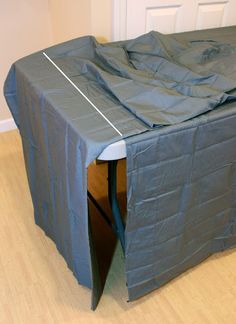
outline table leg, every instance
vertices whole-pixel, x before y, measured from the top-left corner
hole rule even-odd
[[[113,217],[114,218],[117,235],[120,241],[123,251],[124,253],[125,249],[125,236],[124,231],[125,233],[125,228],[121,215],[117,198],[117,165],[118,161],[117,160],[111,161],[108,161],[108,195]]]

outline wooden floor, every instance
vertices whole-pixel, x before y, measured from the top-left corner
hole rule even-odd
[[[219,323],[236,324],[236,249],[212,256],[203,263],[180,276],[163,287],[134,302],[127,303],[122,254],[118,244],[106,284],[104,293],[96,311],[90,311],[90,291],[79,285],[57,251],[53,242],[47,238],[41,229],[34,224],[33,211],[24,168],[21,144],[17,131],[0,134],[0,323],[9,324],[14,323],[18,324],[81,323],[139,323],[146,324],[150,323],[167,324],[185,323],[190,324]],[[90,181],[94,181],[94,177],[105,171],[106,165],[92,165],[90,172]],[[93,186],[97,196],[104,200],[105,193],[104,185]]]

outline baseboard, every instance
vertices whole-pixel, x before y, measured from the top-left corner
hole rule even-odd
[[[16,125],[13,119],[14,118],[10,118],[5,120],[0,121],[0,133],[2,132],[6,132],[11,130],[16,129]]]

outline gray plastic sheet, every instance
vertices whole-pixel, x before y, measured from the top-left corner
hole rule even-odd
[[[93,37],[85,37],[54,46],[44,51],[120,131],[127,144],[127,215],[125,256],[127,283],[130,301],[158,287],[188,268],[196,264],[212,253],[236,245],[235,230],[235,133],[236,104],[229,102],[235,99],[236,76],[235,27],[215,30],[167,36],[152,32],[134,40],[103,45],[97,43]],[[93,309],[100,298],[101,290],[88,219],[87,196],[87,167],[107,145],[122,138],[91,105],[55,68],[40,51],[16,62],[9,72],[4,89],[6,99],[21,134],[27,174],[34,207],[35,221],[54,241],[58,249],[80,283],[93,289]]]
[[[126,271],[129,296],[130,301],[135,299],[167,282],[189,268],[195,265],[213,253],[234,246],[236,242],[236,136],[235,128],[236,122],[236,106],[232,105],[225,111],[195,119],[194,123],[188,122],[179,127],[167,127],[154,136],[150,133],[140,136],[130,138],[127,145],[128,203],[128,211],[125,237],[126,243]]]

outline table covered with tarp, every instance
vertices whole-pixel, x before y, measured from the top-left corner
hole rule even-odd
[[[87,200],[87,167],[111,143],[125,139],[127,151],[127,214],[125,232],[125,269],[129,300],[133,300],[162,285],[215,252],[235,246],[236,240],[236,27],[223,28],[172,35],[163,35],[154,31],[132,40],[103,44],[99,44],[94,37],[88,36],[72,40],[40,51],[19,60],[12,65],[4,86],[5,97],[21,135],[26,168],[34,209],[35,221],[54,242],[80,284],[90,287],[93,292],[92,307],[95,308],[102,292],[89,222]]]

